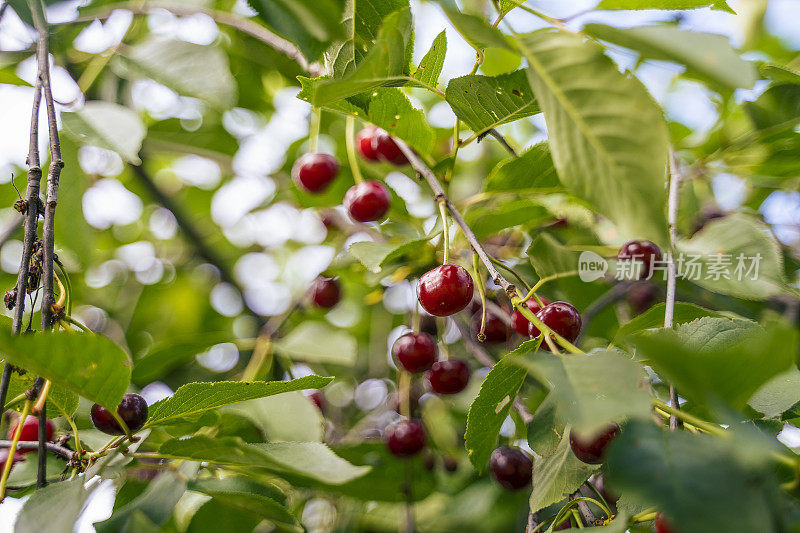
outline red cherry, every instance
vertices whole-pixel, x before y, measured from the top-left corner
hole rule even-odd
[[[320,193],[326,189],[336,176],[339,170],[339,164],[335,157],[328,154],[315,152],[311,152],[303,155],[296,161],[292,168],[292,177],[296,184],[304,190],[311,193]]]
[[[402,458],[412,457],[418,453],[425,447],[426,441],[426,434],[422,422],[415,419],[401,421],[387,428],[384,434],[384,440],[391,453],[396,456]]]
[[[373,146],[373,139],[375,135],[380,129],[375,126],[368,126],[359,131],[355,139],[357,149],[361,156],[366,160],[376,162],[380,160],[380,156],[379,155]]]
[[[321,391],[315,390],[308,394],[308,398],[316,405],[320,412],[325,413],[325,400],[323,395]]]
[[[509,447],[499,447],[492,452],[490,459],[490,468],[492,476],[502,487],[508,490],[518,490],[526,487],[530,487],[532,476],[532,470],[533,464],[531,460],[525,453],[518,449]]]
[[[384,130],[378,129],[372,136],[372,150],[377,153],[381,160],[392,163],[397,166],[408,165],[408,160],[390,134]]]
[[[449,316],[465,308],[472,301],[473,289],[473,281],[468,272],[460,266],[452,264],[445,264],[428,271],[420,277],[417,288],[418,299],[423,308],[429,313],[436,316]]]
[[[437,349],[436,344],[432,337],[426,333],[407,333],[396,340],[392,348],[392,352],[394,356],[404,369],[412,373],[419,373],[430,369],[436,360],[437,356]]]
[[[148,410],[147,404],[143,397],[137,394],[131,393],[126,393],[117,408],[117,413],[127,426],[130,431],[134,432],[141,428],[147,420]],[[94,404],[91,410],[91,418],[92,422],[96,428],[105,433],[112,435],[122,435],[124,432],[109,410],[102,406]]]
[[[485,337],[484,342],[492,344],[505,343],[511,338],[511,330],[500,317],[493,313],[487,311],[486,321],[484,329],[484,333]],[[479,312],[473,315],[471,322],[472,329],[475,335],[479,334],[482,317],[482,313]]]
[[[639,274],[639,279],[648,279],[652,276],[655,264],[662,260],[662,255],[658,246],[651,242],[646,240],[635,240],[625,243],[621,248],[617,257],[619,261],[635,261],[642,265],[633,271]]]
[[[579,312],[570,304],[565,302],[557,301],[547,305],[539,311],[536,315],[544,324],[570,342],[574,341],[580,332],[582,322]],[[539,336],[541,332],[533,323],[530,323],[529,330],[529,337],[534,338]],[[549,350],[549,346],[546,342],[542,342],[541,348],[544,350]]]
[[[427,375],[427,379],[433,391],[439,394],[455,394],[465,389],[470,378],[470,372],[468,364],[464,361],[459,359],[448,359],[450,360],[438,361],[433,364]]]
[[[344,197],[344,204],[350,216],[355,220],[361,222],[365,222],[376,221],[380,219],[388,212],[391,201],[391,196],[387,188],[380,182],[369,180],[357,184],[349,188]]]
[[[515,309],[512,316],[512,323],[514,328],[520,335],[527,336],[528,334],[530,322],[516,309]],[[541,308],[534,298],[532,298],[524,302],[530,311],[534,314],[538,313]],[[543,297],[539,297],[544,305],[548,305],[550,301]]]
[[[339,284],[335,279],[320,276],[312,282],[309,291],[311,301],[318,307],[326,309],[332,308],[340,301],[341,291]]]
[[[585,463],[592,464],[601,464],[606,448],[615,437],[619,434],[620,430],[619,426],[614,422],[590,436],[586,437],[577,435],[575,432],[570,431],[570,444],[573,452],[579,460]]]
[[[640,281],[631,286],[626,295],[626,300],[633,311],[638,315],[643,313],[652,306],[655,302],[659,293],[658,286],[646,281]]]
[[[23,424],[19,441],[38,441],[38,417],[34,416],[27,416]],[[48,419],[46,422],[46,426],[45,430],[46,434],[46,440],[51,442],[54,431],[54,425],[52,421]],[[19,417],[10,427],[8,433],[8,439],[12,440],[19,424]],[[35,451],[34,449],[20,449],[18,453],[23,454]]]
[[[654,523],[656,533],[676,533],[675,529],[671,523],[664,515],[664,514],[659,512],[656,516]]]

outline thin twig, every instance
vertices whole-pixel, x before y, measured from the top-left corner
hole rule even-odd
[[[223,11],[192,5],[175,4],[163,2],[155,2],[133,3],[124,2],[105,6],[100,12],[87,14],[69,23],[92,21],[96,19],[104,19],[109,17],[113,11],[120,9],[128,10],[135,15],[146,15],[155,10],[162,9],[170,12],[177,16],[191,16],[199,13],[207,15],[219,24],[231,27],[262,42],[293,60],[299,65],[301,69],[313,76],[323,75],[321,65],[311,64],[294,44],[270,31],[265,27],[252,20]]]
[[[594,525],[596,518],[586,502],[582,500],[578,500],[577,504],[581,517],[585,525],[590,526]],[[573,494],[569,498],[571,501],[582,496],[580,489]]]
[[[50,442],[45,442],[45,449],[57,456],[69,461],[75,457],[76,452],[58,444]],[[17,443],[17,450],[32,450],[38,448],[38,441],[21,441]],[[12,441],[6,440],[0,440],[0,449],[7,449],[11,447]]]
[[[674,150],[670,149],[669,158],[669,177],[668,222],[670,245],[670,258],[667,265],[667,282],[664,327],[669,328],[673,327],[676,286],[676,264],[672,256],[677,240],[677,219],[680,183],[681,179],[677,161],[675,155]],[[677,392],[674,386],[670,385],[670,406],[675,409],[680,409]],[[671,414],[670,419],[670,429],[675,430],[679,425],[679,418]]]
[[[588,306],[587,306],[582,314],[582,327],[576,342],[579,342],[587,330],[590,323],[594,318],[598,314],[609,305],[619,300],[625,296],[630,289],[630,284],[625,282],[621,282],[616,284]]]

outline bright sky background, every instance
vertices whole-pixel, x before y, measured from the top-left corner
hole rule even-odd
[[[236,272],[246,286],[246,299],[268,315],[283,312],[294,295],[329,264],[335,251],[322,244],[325,232],[317,217],[287,204],[275,204],[254,213],[248,212],[273,196],[276,186],[268,176],[282,166],[286,147],[305,135],[309,105],[295,98],[295,90],[285,90],[276,95],[276,112],[268,122],[244,112],[228,113],[224,124],[242,143],[234,162],[235,176],[215,193],[211,215],[230,241],[241,245],[260,244],[269,252],[291,240],[305,244],[282,270],[269,253],[246,254],[236,265]],[[672,118],[696,130],[705,131],[717,120],[709,93],[699,85],[687,82],[671,87],[677,66],[650,62],[636,72]],[[25,165],[33,88],[0,85],[0,184],[10,181],[11,164]],[[448,47],[442,81],[470,72],[475,54],[434,4],[412,0],[416,24],[415,61],[420,59],[442,27],[447,29]],[[128,224],[140,218],[143,202],[114,179],[99,179],[84,196],[85,212],[92,213],[89,223],[99,229]],[[121,248],[116,259],[87,274],[87,283],[100,287],[110,282],[115,268],[130,268],[143,283],[159,282],[165,270],[150,243],[140,242]],[[179,116],[188,118],[197,113],[197,103],[155,83],[142,81],[133,86],[133,105],[155,117]],[[213,43],[219,31],[206,15],[178,18],[163,11],[147,17],[151,31],[202,45]],[[773,193],[761,208],[782,242],[800,242],[800,193]],[[118,11],[104,23],[95,22],[80,35],[75,45],[85,52],[98,53],[118,43],[132,19],[130,13]],[[685,12],[682,28],[727,35],[736,46],[744,36],[736,16],[708,9]],[[800,3],[796,0],[770,0],[767,19],[769,30],[800,49]],[[215,189],[222,177],[217,164],[191,155],[177,160],[171,171],[187,185]],[[575,28],[589,21],[628,26],[670,19],[674,14],[655,11],[590,13],[569,22]],[[423,218],[433,216],[433,204],[416,183],[399,173],[392,173],[386,180],[409,205],[409,211]],[[26,49],[34,39],[33,31],[25,27],[11,9],[0,23],[0,50]],[[122,171],[122,162],[117,155],[100,149],[84,148],[79,155],[83,169],[110,178]],[[732,210],[741,203],[746,193],[744,181],[735,176],[725,174],[714,179],[714,193],[721,207]],[[90,524],[109,515],[114,493],[108,486],[94,497],[75,530],[83,533],[95,530]],[[592,7],[598,0],[540,0],[529,4],[556,17],[566,17]],[[61,102],[83,102],[77,87],[62,68],[52,69],[53,96]],[[231,288],[222,283],[212,291],[212,304],[222,314],[237,315],[243,304]],[[386,306],[400,312],[415,302],[410,284],[401,284],[386,293]],[[538,18],[518,10],[504,19],[517,31],[530,31],[543,25]],[[176,228],[170,214],[161,210],[152,215],[150,225],[163,239],[174,235]],[[0,254],[0,268],[16,273],[21,243],[10,241]],[[75,18],[80,2],[69,1],[49,9],[47,18],[54,23]],[[222,345],[212,353],[204,354],[201,365],[223,368],[237,361]],[[0,508],[0,532],[9,531],[21,502],[10,497]],[[433,109],[430,118],[438,126],[450,127],[455,117],[444,102]],[[32,83],[36,64],[30,59],[19,66],[17,75]],[[329,320],[345,325],[353,320],[358,310],[345,309]],[[634,59],[629,53],[611,52],[622,68],[632,66]],[[250,198],[251,205],[237,204],[242,210],[231,212],[229,197]],[[463,158],[477,157],[482,147],[474,143],[459,153]],[[751,91],[739,91],[738,98],[754,99],[764,87]],[[800,445],[797,433],[783,435],[791,445]],[[741,9],[747,0],[729,0],[735,10]],[[258,230],[266,225],[277,229],[268,236]],[[530,119],[544,130],[544,121],[538,117]],[[354,235],[351,243],[369,236]],[[322,138],[322,148],[334,141]],[[40,131],[46,131],[43,112]],[[44,151],[46,135],[41,136]]]

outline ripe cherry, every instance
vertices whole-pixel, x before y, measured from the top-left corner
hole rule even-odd
[[[438,361],[433,364],[427,375],[427,379],[433,391],[439,394],[455,394],[465,389],[470,379],[470,372],[468,364],[464,361],[459,359],[448,359],[450,360]]]
[[[296,184],[307,192],[314,193],[319,193],[325,190],[330,184],[336,176],[339,170],[339,164],[335,157],[328,154],[316,152],[311,152],[303,155],[296,161],[292,168],[292,177]]]
[[[676,533],[675,529],[671,523],[664,515],[664,514],[659,512],[656,516],[654,523],[656,533]]]
[[[380,160],[380,156],[373,146],[373,138],[380,128],[373,126],[369,126],[359,131],[355,139],[357,150],[363,158],[369,161],[376,162]]]
[[[19,441],[38,441],[38,417],[34,416],[27,416],[23,424]],[[45,428],[47,441],[51,441],[54,433],[54,425],[52,421],[47,419]],[[8,433],[8,439],[12,440],[14,435],[17,430],[20,421],[19,418],[10,426]],[[18,453],[23,454],[32,452],[34,449],[20,449]]]
[[[426,441],[426,435],[424,427],[421,421],[414,419],[399,421],[386,429],[384,435],[384,440],[391,453],[396,456],[402,458],[412,457],[418,453],[425,447]]]
[[[582,323],[580,315],[573,305],[565,302],[557,301],[547,305],[539,311],[536,315],[543,323],[568,341],[571,342],[575,340],[580,332]],[[529,330],[529,337],[535,338],[539,336],[541,332],[533,323],[530,323]],[[544,350],[549,350],[549,345],[544,341],[540,347]]]
[[[521,335],[526,336],[528,335],[530,322],[522,314],[519,310],[515,309],[512,316],[512,324],[515,330]],[[529,310],[534,314],[538,313],[541,309],[541,308],[534,298],[530,298],[525,303]],[[545,298],[541,297],[542,303],[546,306],[551,302]]]
[[[532,475],[532,469],[533,465],[531,460],[525,453],[518,449],[509,447],[499,447],[492,452],[490,459],[490,468],[492,476],[502,487],[508,490],[518,490],[530,486]]]
[[[384,130],[378,129],[372,136],[372,150],[377,153],[380,159],[398,166],[402,166],[408,164],[408,160],[390,134]]]
[[[619,426],[615,423],[611,423],[594,434],[587,437],[578,435],[574,432],[570,432],[570,444],[573,452],[580,461],[589,464],[598,464],[602,463],[604,454],[608,445],[619,434],[620,430]]]
[[[147,404],[143,397],[134,393],[126,393],[117,408],[117,413],[127,426],[130,431],[134,432],[141,428],[147,420],[148,410]],[[98,430],[111,435],[122,435],[124,432],[109,410],[102,406],[94,404],[91,410],[91,419],[93,424]]]
[[[367,222],[380,220],[388,211],[391,203],[391,196],[387,188],[382,183],[375,181],[369,180],[357,184],[349,188],[344,197],[344,204],[351,218],[359,222]]]
[[[341,291],[339,283],[335,279],[319,276],[311,284],[309,291],[310,298],[314,305],[321,308],[326,309],[332,308],[340,301]]]
[[[502,318],[491,312],[487,312],[484,330],[485,338],[483,342],[492,344],[505,343],[511,338],[511,330]],[[479,332],[483,313],[479,312],[473,315],[471,322],[472,330],[476,336]]]
[[[651,277],[654,270],[655,264],[661,261],[662,255],[658,246],[651,242],[646,240],[635,240],[625,243],[621,248],[617,257],[619,261],[634,261],[640,264],[631,273],[637,273],[639,279],[647,279]]]
[[[452,264],[445,264],[428,271],[420,277],[417,288],[418,299],[423,308],[430,314],[438,316],[448,316],[462,310],[471,302],[473,294],[473,281],[468,272],[460,266]]]
[[[403,368],[409,372],[414,373],[419,373],[430,369],[436,360],[437,356],[437,350],[436,343],[431,336],[426,333],[408,333],[398,338],[395,342],[392,348],[393,355]]]
[[[626,295],[626,299],[633,312],[638,315],[643,313],[654,304],[659,293],[658,287],[652,283],[645,281],[640,281],[631,286]]]

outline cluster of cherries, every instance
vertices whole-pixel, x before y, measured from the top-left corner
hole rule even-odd
[[[385,185],[375,180],[366,180],[350,187],[344,197],[343,203],[351,218],[359,222],[379,221],[388,212],[392,198]],[[320,193],[327,189],[337,175],[340,167],[338,160],[332,155],[319,152],[309,152],[297,159],[292,168],[292,178],[301,189],[314,194]],[[392,137],[384,130],[371,126],[360,131],[356,137],[356,149],[365,160],[372,162],[384,161],[399,166],[408,165],[408,160]]]
[[[139,430],[147,420],[148,407],[146,402],[142,396],[132,393],[126,393],[117,408],[117,413],[132,433]],[[95,428],[107,434],[114,435],[123,435],[124,431],[108,409],[95,403],[91,410],[91,419]],[[22,425],[19,441],[38,441],[39,418],[35,416],[27,416]],[[46,441],[52,441],[55,428],[52,420],[47,419],[45,429]],[[22,456],[35,450],[31,448],[17,450],[12,459],[12,466],[22,460]],[[7,435],[9,440],[13,439],[21,421],[20,416],[10,427]],[[9,457],[9,449],[2,449],[0,453],[0,469],[3,468]]]

